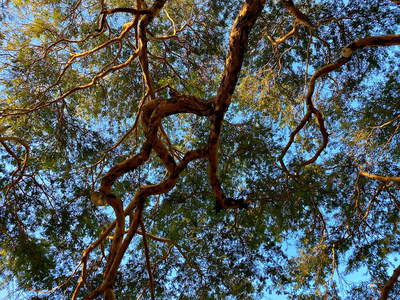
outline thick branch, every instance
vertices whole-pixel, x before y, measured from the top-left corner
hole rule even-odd
[[[140,19],[139,24],[138,43],[140,51],[139,59],[142,70],[143,77],[146,87],[146,95],[150,95],[150,99],[155,99],[155,91],[152,80],[149,70],[148,53],[147,46],[147,38],[146,34],[148,25],[155,16],[155,14],[151,14],[153,15],[146,16]],[[176,164],[172,155],[172,153],[169,153],[166,147],[160,138],[156,136],[153,146],[153,150],[161,160],[163,164],[169,172],[173,172],[172,171]],[[166,1],[160,1],[159,6],[163,7]],[[147,131],[147,124],[143,124],[145,132]],[[161,10],[156,10],[157,15]],[[142,101],[146,101],[145,97]],[[142,119],[142,123],[146,123]],[[159,129],[162,130],[162,127]]]
[[[150,195],[161,194],[169,191],[174,187],[180,174],[187,166],[190,162],[196,159],[205,157],[205,152],[202,148],[198,150],[192,150],[187,152],[177,166],[172,174],[163,182],[159,184],[142,186],[137,190],[133,199],[124,210],[124,216],[131,215],[134,209],[138,207],[140,201],[144,202],[144,199]],[[74,295],[72,299],[77,299],[79,291],[83,285],[86,275],[86,267],[90,252],[100,245],[103,240],[109,236],[117,224],[117,220],[114,220],[105,231],[102,232],[98,239],[89,246],[84,252],[82,259],[82,276],[74,292]],[[87,299],[92,299],[93,295],[100,295],[102,291],[109,290],[113,279],[112,277],[106,277],[103,282],[104,284],[93,292],[93,294],[89,295]],[[118,269],[119,264],[126,249],[125,247],[119,247],[118,253],[115,254],[112,264],[112,268],[108,267],[108,271],[107,276],[113,268]],[[135,214],[132,218],[128,232],[128,234],[124,241],[126,247],[130,245],[125,241],[128,239],[132,240],[134,233],[132,228],[138,225],[135,222],[138,213],[137,208]],[[118,220],[125,220],[120,216]]]
[[[368,178],[373,179],[380,180],[378,181],[385,182],[393,182],[400,183],[400,177],[399,177],[381,176],[368,173],[364,172],[365,171],[360,171],[360,175],[361,175]]]
[[[105,291],[110,289],[122,259],[133,237],[136,233],[142,217],[145,199],[150,195],[152,195],[164,193],[172,189],[175,185],[180,174],[186,167],[189,162],[193,160],[204,156],[204,150],[191,150],[193,151],[188,151],[171,176],[161,184],[141,186],[136,192],[134,198],[125,210],[125,214],[129,214],[128,207],[136,208],[134,216],[126,236],[114,258],[112,265],[109,269],[107,274],[105,274],[105,278],[100,286],[94,290],[91,294],[83,299],[94,299]]]
[[[124,7],[122,7],[120,8],[106,9],[102,11],[102,13],[111,14],[121,12],[129,13],[135,15],[150,15],[154,12],[152,10],[148,9],[140,10],[132,8]]]
[[[220,110],[219,105],[229,106],[241,69],[243,61],[247,48],[249,34],[262,10],[263,10],[266,0],[253,0],[245,2],[233,25],[230,33],[229,48],[225,62],[225,66],[220,85],[216,98],[216,103],[217,105],[216,110]]]
[[[182,95],[173,99],[157,99],[147,102],[143,107],[143,116],[146,120],[145,123],[148,123],[148,129],[145,140],[139,153],[132,157],[127,159],[110,169],[104,177],[103,177],[100,190],[108,196],[111,192],[111,188],[115,181],[121,176],[135,169],[146,161],[149,157],[155,141],[157,137],[158,129],[162,119],[163,118],[170,115],[180,113],[191,113],[203,116],[210,115],[211,113],[211,106],[209,102],[199,99]]]
[[[384,286],[381,291],[381,297],[377,300],[384,300],[388,299],[389,293],[390,291],[393,287],[396,282],[398,282],[398,279],[400,275],[400,266],[395,269],[393,273],[393,274],[386,284]]]
[[[221,83],[217,94],[214,100],[214,112],[211,121],[211,128],[208,145],[209,147],[209,180],[216,198],[216,209],[217,211],[223,208],[238,208],[240,205],[234,201],[227,201],[222,190],[217,174],[219,141],[222,128],[222,124],[224,116],[231,102],[232,96],[236,86],[241,69],[247,47],[249,34],[255,23],[265,4],[265,0],[259,1],[255,0],[245,2],[233,25],[230,33],[229,48],[225,62],[225,68],[222,77]]]
[[[400,45],[400,34],[396,34],[398,35],[394,35],[374,36],[368,37],[357,40],[349,44],[342,49],[342,56],[345,57],[350,57],[353,51],[355,51],[362,48],[373,47],[380,47],[385,46]]]
[[[109,269],[107,274],[105,274],[105,278],[101,284],[95,290],[82,299],[86,300],[90,300],[95,299],[107,290],[110,289],[115,279],[116,274],[123,256],[129,245],[132,239],[138,228],[141,219],[144,206],[144,198],[139,198],[138,200],[134,217],[127,234],[119,249],[118,253],[116,255],[111,267]],[[140,192],[136,194],[140,197]]]
[[[297,8],[294,4],[292,0],[282,0],[283,3],[285,7],[289,12],[297,21],[299,23],[305,26],[310,27],[315,27],[307,16]]]
[[[111,249],[107,261],[107,263],[104,269],[104,278],[107,274],[112,265],[121,245],[123,238],[125,222],[125,216],[121,199],[118,198],[112,195],[108,197],[107,202],[111,205],[114,210],[117,222],[113,240],[112,241]]]

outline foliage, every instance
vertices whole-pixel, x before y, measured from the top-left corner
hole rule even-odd
[[[396,1],[262,1],[137,0],[133,1],[47,1],[11,0],[1,2],[0,55],[0,189],[1,196],[0,227],[1,288],[13,287],[13,296],[34,299],[96,299],[104,294],[105,299],[263,299],[279,295],[292,299],[394,299],[400,292],[400,286],[388,279],[400,277],[395,256],[400,246],[399,230],[400,190],[400,70],[398,64],[400,57],[400,8]],[[358,282],[348,282],[349,276],[357,272],[364,274]],[[105,200],[106,205],[96,206],[91,200]]]

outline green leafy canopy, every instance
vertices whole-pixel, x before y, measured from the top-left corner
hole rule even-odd
[[[372,1],[258,0],[239,1],[161,0],[114,1],[110,0],[48,1],[9,0],[0,2],[0,261],[0,289],[19,299],[226,299],[319,299],[396,299],[400,294],[400,269],[396,257],[400,244],[399,228],[400,194],[400,6],[397,0]],[[363,274],[356,281],[353,274]]]

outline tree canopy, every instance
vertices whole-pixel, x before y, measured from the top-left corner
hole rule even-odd
[[[234,0],[134,0],[106,0],[48,1],[9,0],[1,2],[0,55],[0,202],[1,287],[22,299],[265,299],[280,294],[292,299],[394,299],[400,295],[398,253],[400,246],[399,223],[400,197],[400,1]],[[347,280],[355,272],[364,274],[357,280]]]

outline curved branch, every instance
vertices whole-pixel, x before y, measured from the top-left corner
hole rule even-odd
[[[272,44],[275,46],[279,45],[279,44],[284,42],[294,35],[295,34],[297,34],[299,29],[299,25],[298,23],[294,23],[293,25],[293,29],[289,32],[283,36],[277,39],[276,40],[272,37],[266,32],[265,34]]]
[[[23,113],[35,111],[36,110],[45,108],[53,104],[62,100],[76,92],[82,90],[86,89],[94,85],[99,79],[103,78],[110,73],[124,68],[130,65],[134,59],[138,56],[139,52],[135,51],[126,61],[118,65],[112,66],[98,74],[93,77],[90,83],[77,86],[69,90],[60,96],[53,100],[44,102],[39,102],[35,107],[28,109],[18,109]],[[9,113],[9,115],[17,115],[22,113],[20,112],[14,113]],[[49,87],[49,89],[55,86],[57,83]],[[65,71],[67,67],[63,71]]]
[[[376,36],[368,37],[354,41],[343,48],[341,52],[342,57],[332,63],[326,65],[316,71],[310,79],[308,91],[305,98],[307,108],[307,112],[293,132],[290,135],[289,140],[278,159],[285,172],[289,173],[283,161],[283,158],[293,143],[295,137],[304,127],[308,122],[313,114],[314,114],[318,122],[319,127],[323,140],[317,151],[312,158],[300,164],[297,171],[297,174],[300,168],[315,162],[327,145],[329,135],[326,130],[323,117],[319,110],[313,105],[312,99],[315,89],[316,80],[321,77],[339,68],[349,61],[350,61],[353,51],[363,48],[370,47],[375,47],[396,45],[400,45],[400,35],[386,35],[384,36]]]
[[[16,172],[20,172],[20,173],[16,179],[12,179],[12,182],[8,185],[3,188],[0,188],[0,191],[6,189],[5,195],[7,195],[12,186],[16,184],[23,178],[28,162],[30,150],[29,146],[25,141],[20,138],[12,136],[0,136],[0,142],[1,144],[6,150],[17,162],[17,167],[12,173],[12,178],[18,173]],[[18,143],[21,145],[25,148],[25,154],[24,159],[21,167],[21,160],[8,146],[5,142],[7,141],[13,141]]]
[[[109,289],[114,281],[116,274],[122,259],[132,239],[136,233],[141,220],[144,207],[144,201],[149,195],[162,194],[172,189],[175,185],[180,174],[186,167],[189,162],[193,160],[204,156],[204,150],[201,149],[197,150],[188,151],[168,179],[159,184],[142,186],[137,190],[133,199],[126,208],[124,212],[125,215],[129,215],[132,210],[136,208],[135,213],[130,224],[130,226],[125,238],[114,256],[114,258],[104,277],[103,283],[99,286],[91,293],[83,299],[94,299]],[[111,232],[113,226],[115,226],[116,220],[109,227],[106,232]],[[84,255],[87,260],[88,251],[85,251]],[[101,242],[99,238],[96,242],[99,244]],[[105,232],[101,235],[104,239]],[[94,246],[92,243],[90,252]]]
[[[156,99],[149,101],[143,105],[142,117],[148,125],[148,128],[145,141],[144,142],[139,153],[130,158],[129,158],[110,169],[105,175],[102,180],[101,186],[99,190],[108,195],[111,193],[111,187],[118,178],[142,165],[149,157],[157,137],[158,130],[161,123],[162,118],[173,114],[184,113],[191,113],[202,116],[206,116],[211,114],[211,107],[210,102],[193,97],[183,95],[170,99]]]
[[[137,202],[135,213],[134,217],[127,234],[117,252],[110,268],[109,269],[107,274],[105,274],[103,282],[93,291],[90,294],[83,298],[85,300],[90,300],[94,299],[99,296],[106,291],[110,289],[115,279],[121,260],[138,228],[142,215],[144,207],[144,202],[145,198],[141,197],[140,192],[138,192],[135,198],[139,198]]]

